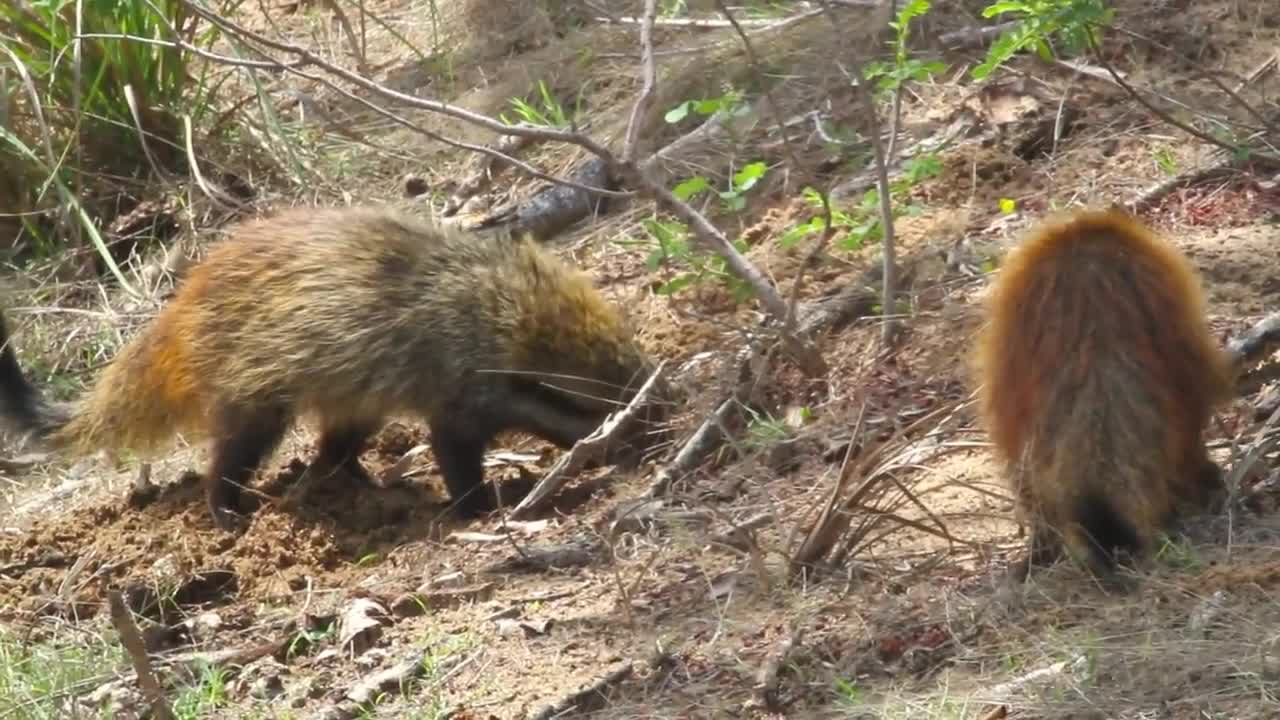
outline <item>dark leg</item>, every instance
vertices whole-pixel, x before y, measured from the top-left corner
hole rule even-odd
[[[1199,467],[1195,479],[1197,495],[1194,499],[1194,511],[1215,513],[1220,512],[1228,494],[1228,490],[1221,467],[1206,455],[1200,459]]]
[[[474,418],[465,416],[450,418],[430,425],[430,439],[432,448],[451,498],[456,503],[456,512],[463,517],[474,517],[492,510],[494,506],[488,490],[484,484],[483,456],[487,445],[495,433],[477,434],[460,428],[484,424]]]
[[[341,469],[354,478],[374,484],[371,477],[359,461],[359,457],[368,440],[377,430],[377,423],[349,422],[345,424],[327,424],[322,428],[317,456],[313,466],[321,469],[326,472]]]
[[[235,527],[241,506],[241,490],[248,482],[257,468],[279,443],[288,425],[288,415],[282,408],[274,407],[246,408],[225,407],[219,410],[215,428],[215,437],[210,468],[205,478],[207,504],[214,524],[221,529],[230,530]]]

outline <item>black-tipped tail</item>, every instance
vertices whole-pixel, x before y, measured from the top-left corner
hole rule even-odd
[[[1115,510],[1106,499],[1095,495],[1085,495],[1080,501],[1077,510],[1077,520],[1083,531],[1089,547],[1089,561],[1094,568],[1108,573],[1114,570],[1121,556],[1135,557],[1144,549],[1136,529],[1130,521]]]
[[[0,419],[13,430],[24,433],[33,432],[42,437],[61,423],[59,412],[48,405],[37,388],[33,385],[23,372],[13,348],[4,316],[0,313]]]

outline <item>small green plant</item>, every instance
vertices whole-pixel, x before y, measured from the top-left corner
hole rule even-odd
[[[728,270],[724,259],[716,254],[699,251],[691,246],[688,228],[682,223],[674,221],[663,221],[655,217],[641,223],[649,237],[649,241],[622,241],[622,244],[654,246],[646,260],[646,267],[653,272],[666,263],[686,270],[657,288],[659,294],[674,295],[685,289],[710,280],[722,283],[731,293],[735,302],[741,303],[753,296],[750,286]],[[733,242],[734,247],[744,253],[748,247],[746,241],[740,238]]]
[[[1183,570],[1194,570],[1202,566],[1202,561],[1193,544],[1181,537],[1167,535],[1163,535],[1159,542],[1159,548],[1155,554],[1155,560],[1171,567]]]
[[[32,720],[51,720],[75,715],[71,705],[76,695],[107,680],[125,661],[122,648],[112,639],[87,633],[77,635],[74,642],[60,640],[33,642],[0,626],[0,717],[28,718]],[[82,715],[91,718],[104,717],[100,714]]]
[[[518,121],[511,119],[505,112],[498,117],[509,126],[522,122],[529,125],[559,129],[569,129],[572,125],[571,116],[553,95],[545,82],[538,81],[537,106],[521,98],[513,98],[509,100]],[[576,103],[573,115],[581,108]]]
[[[186,688],[179,694],[173,705],[173,712],[176,720],[195,720],[222,706],[227,702],[226,671],[206,664],[201,669],[198,685]]]
[[[849,707],[861,707],[864,703],[862,690],[852,681],[837,677],[834,682],[835,684],[839,704]]]
[[[1003,33],[991,46],[984,61],[970,72],[974,79],[981,80],[1023,49],[1032,48],[1044,61],[1052,61],[1055,55],[1051,41],[1056,38],[1060,40],[1065,50],[1074,53],[1088,47],[1091,41],[1095,42],[1102,27],[1110,24],[1115,12],[1108,8],[1103,0],[1003,0],[987,6],[982,12],[984,19],[1007,15],[1017,16],[1017,25]]]
[[[747,444],[752,447],[768,447],[788,438],[792,434],[784,418],[777,418],[767,414],[763,414],[749,408],[747,409],[752,418],[748,424],[747,435]]]
[[[740,91],[732,90],[718,97],[685,101],[673,107],[665,113],[664,120],[669,124],[677,124],[684,120],[692,114],[697,116],[708,117],[721,111],[730,116],[739,115],[750,110],[743,102],[743,97]]]
[[[679,16],[687,13],[687,4],[686,0],[662,0],[658,10],[658,16],[664,18],[670,18]]]
[[[936,60],[928,61],[911,57],[908,43],[910,36],[910,21],[927,13],[932,5],[928,0],[912,0],[904,5],[895,18],[888,23],[896,32],[892,45],[894,49],[894,58],[892,64],[881,61],[869,63],[863,68],[863,76],[868,80],[876,80],[878,92],[890,92],[896,90],[908,81],[922,82],[947,69],[946,64]]]
[[[1158,167],[1165,173],[1172,176],[1178,174],[1178,163],[1171,150],[1167,147],[1163,147],[1156,149],[1153,153],[1153,158]]]
[[[858,251],[869,242],[878,242],[883,236],[879,192],[875,187],[865,193],[857,205],[848,209],[831,208],[832,226],[838,230],[833,244],[841,250]],[[894,216],[919,215],[923,208],[908,202],[910,191],[923,180],[937,176],[941,171],[941,165],[935,155],[927,154],[904,161],[904,173],[890,186]],[[790,229],[780,237],[779,242],[783,247],[791,247],[806,237],[823,231],[826,226],[825,212],[815,215],[805,222]],[[804,198],[816,211],[822,211],[824,204],[822,194],[807,186],[801,193]]]
[[[766,163],[758,161],[745,165],[731,176],[728,189],[717,193],[724,204],[725,209],[731,211],[741,211],[746,205],[745,195],[766,175],[768,168]],[[710,181],[703,176],[699,175],[683,181],[673,188],[673,193],[682,200],[687,200],[712,189]]]

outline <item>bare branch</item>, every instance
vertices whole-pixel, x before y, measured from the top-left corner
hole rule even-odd
[[[458,141],[423,127],[338,85],[325,77],[305,72],[301,69],[312,65],[340,76],[360,77],[298,48],[296,50],[311,57],[289,63],[275,60],[265,61],[247,61],[220,55],[203,50],[181,39],[171,42],[125,35],[87,34],[84,37],[109,37],[179,48],[220,64],[269,69],[284,69],[302,78],[325,86],[405,128],[452,147],[484,155],[495,161],[517,167],[534,178],[588,192],[612,197],[629,198],[635,196],[632,192],[612,190],[584,185],[548,174],[510,155],[488,146]],[[403,95],[361,77],[361,84],[382,94]],[[545,138],[521,132],[504,133],[536,141]],[[233,30],[240,27],[229,21],[225,21]],[[296,47],[281,43],[286,49]],[[168,28],[176,34],[171,24]]]
[[[734,16],[724,0],[716,0],[717,6],[739,36],[748,61],[748,65],[762,92],[781,134],[784,146],[793,167],[798,170],[800,165],[791,143],[787,127],[783,120],[783,116],[777,104],[761,70],[758,57],[751,42],[743,28]]]
[[[191,0],[182,0],[183,6],[225,31],[253,40],[266,47],[296,56],[304,64],[320,67],[345,80],[388,99],[403,103],[409,106],[438,113],[459,119],[499,134],[527,136],[539,140],[561,142],[579,146],[602,157],[612,158],[610,151],[599,143],[582,133],[523,125],[508,125],[485,115],[437,100],[426,99],[391,89],[359,74],[328,62],[303,47],[275,40],[214,14]],[[296,66],[284,65],[285,69],[296,72]],[[170,30],[177,34],[170,24]]]
[[[570,451],[562,455],[558,461],[510,513],[512,520],[526,517],[543,506],[573,474],[579,471],[589,460],[603,456],[606,446],[622,428],[627,427],[640,408],[650,402],[650,396],[658,385],[665,366],[665,361],[658,366],[628,405],[620,411],[612,414],[590,435],[578,441]]]
[[[626,133],[622,158],[622,163],[633,161],[641,121],[648,113],[652,105],[656,83],[656,67],[652,34],[657,11],[657,0],[646,0],[643,19],[640,31],[640,40],[642,48],[642,73],[643,83],[641,91],[632,109]]]

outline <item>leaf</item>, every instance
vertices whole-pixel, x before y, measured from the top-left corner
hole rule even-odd
[[[676,277],[660,286],[656,291],[658,294],[667,295],[672,295],[694,284],[698,278],[694,275],[686,273]]]
[[[646,268],[650,271],[655,271],[660,267],[662,262],[667,256],[663,249],[661,247],[654,250],[646,257],[645,264]]]
[[[687,101],[674,107],[664,115],[664,120],[669,124],[675,124],[680,122],[687,117],[692,105],[692,101]]]
[[[686,201],[700,193],[710,189],[710,183],[704,176],[694,176],[680,183],[673,188],[672,192],[680,199]]]
[[[756,185],[761,178],[767,173],[767,164],[761,161],[748,164],[741,169],[733,176],[733,186],[739,192],[746,192]]]
[[[693,102],[694,111],[700,115],[706,116],[711,115],[728,105],[725,98],[715,98]]]
[[[1054,59],[1054,55],[1050,46],[1043,39],[1039,39],[1036,43],[1035,47],[1038,54],[1041,59],[1046,62],[1052,62]]]
[[[1024,2],[997,2],[985,8],[982,12],[983,18],[991,18],[1005,13],[1016,12],[1031,13],[1032,11]]]
[[[1016,209],[1016,201],[1009,198],[1000,198],[999,203],[1000,212],[1006,215],[1014,213]]]

